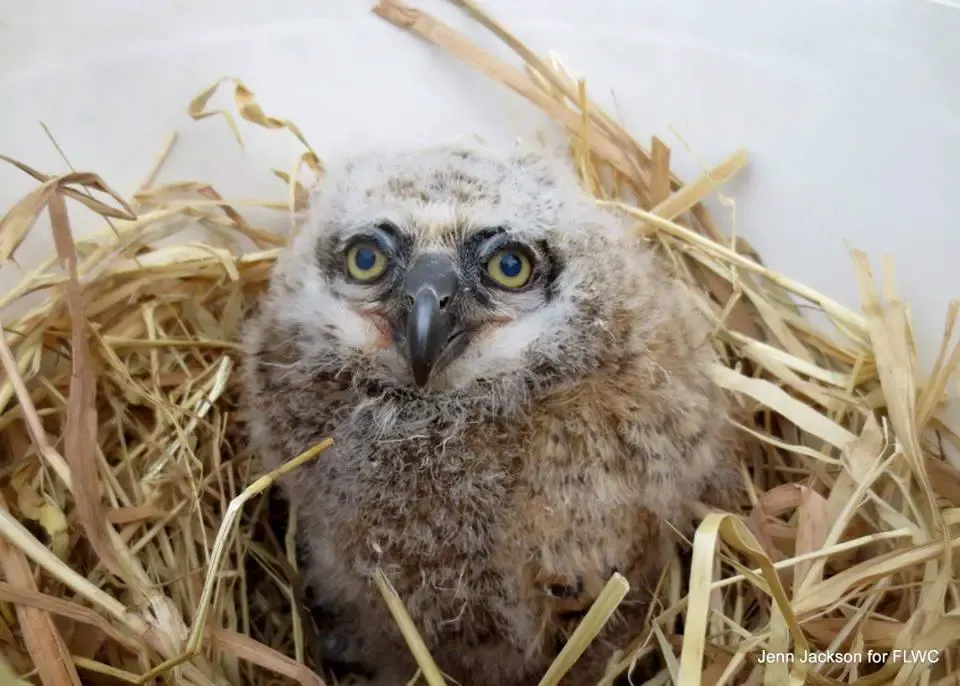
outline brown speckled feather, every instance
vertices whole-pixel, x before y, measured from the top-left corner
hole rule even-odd
[[[707,328],[689,294],[631,239],[618,220],[596,208],[562,164],[538,155],[442,149],[353,160],[321,191],[314,217],[279,264],[270,294],[248,328],[245,379],[252,440],[266,467],[275,467],[331,435],[336,446],[284,482],[285,492],[299,507],[310,580],[320,604],[337,615],[337,658],[366,665],[377,684],[403,684],[416,668],[370,577],[381,566],[402,598],[442,670],[462,684],[534,684],[614,570],[626,576],[633,588],[620,616],[565,683],[594,683],[613,649],[641,630],[651,590],[661,572],[670,527],[688,527],[687,503],[703,496],[708,485],[721,495],[735,480],[725,398],[706,373],[714,357]],[[507,224],[529,242],[541,241],[554,276],[543,274],[543,291],[482,297],[477,284],[461,316],[483,322],[462,355],[436,374],[426,389],[416,388],[391,348],[390,326],[364,319],[368,297],[349,289],[325,266],[337,231],[386,214],[409,236],[409,251],[449,250],[486,226]],[[381,293],[377,312],[389,310]]]

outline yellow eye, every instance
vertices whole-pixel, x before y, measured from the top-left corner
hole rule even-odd
[[[387,259],[383,252],[375,245],[371,243],[360,243],[349,249],[346,258],[347,273],[354,279],[361,282],[370,282],[378,278],[385,272],[387,265]]]
[[[530,260],[524,252],[514,249],[505,249],[494,254],[487,264],[487,272],[491,279],[500,286],[510,289],[518,289],[524,287],[530,280],[532,273],[532,265]]]

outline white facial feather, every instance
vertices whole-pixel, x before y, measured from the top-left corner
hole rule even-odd
[[[371,348],[376,342],[379,332],[369,319],[363,317],[352,308],[347,301],[331,292],[324,281],[311,269],[311,273],[300,279],[299,287],[291,293],[285,293],[280,296],[285,301],[284,306],[277,309],[281,313],[281,322],[291,326],[302,326],[306,323],[315,328],[325,328],[346,348],[362,350]]]
[[[445,386],[455,389],[463,388],[479,378],[516,373],[529,365],[528,350],[533,343],[556,334],[564,319],[560,304],[554,304],[478,336],[459,359],[453,362],[439,381]]]
[[[342,354],[366,354],[372,366],[366,372],[382,379],[385,375],[405,385],[413,381],[407,362],[396,347],[378,348],[383,333],[359,311],[362,288],[340,282],[333,288],[318,265],[317,249],[332,231],[342,236],[387,219],[413,233],[417,252],[450,247],[451,238],[482,228],[505,227],[512,233],[531,241],[548,240],[554,249],[577,258],[565,264],[552,299],[545,300],[542,293],[515,294],[489,314],[513,320],[481,330],[458,358],[436,373],[431,385],[434,390],[465,389],[475,381],[526,371],[538,359],[551,359],[577,351],[570,320],[577,314],[576,296],[597,277],[597,265],[589,258],[590,248],[584,232],[598,240],[618,240],[624,224],[601,212],[580,187],[578,178],[567,161],[522,149],[508,151],[441,147],[431,150],[373,152],[329,165],[327,178],[314,194],[307,220],[281,259],[285,283],[272,286],[275,300],[286,301],[279,309],[291,326],[324,331],[324,341],[305,330],[303,345],[317,340],[316,355],[325,354],[318,347],[336,345]]]

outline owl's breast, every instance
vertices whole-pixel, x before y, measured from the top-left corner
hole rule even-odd
[[[491,422],[474,423],[452,435],[436,425],[422,424],[408,430],[395,425],[389,433],[371,422],[355,421],[340,425],[334,433],[335,447],[313,466],[317,489],[313,507],[322,517],[332,564],[348,566],[343,570],[359,579],[369,579],[378,567],[385,572],[423,632],[440,631],[490,632],[498,622],[490,600],[502,596],[502,580],[493,563],[493,552],[502,546],[517,483],[518,455],[512,455],[503,427]]]

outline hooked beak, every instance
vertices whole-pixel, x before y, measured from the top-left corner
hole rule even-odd
[[[458,323],[448,310],[448,306],[456,294],[459,285],[455,266],[450,258],[441,254],[427,254],[420,257],[411,268],[404,285],[406,295],[413,301],[406,317],[406,340],[409,363],[417,386],[424,387],[453,340],[459,338]]]

